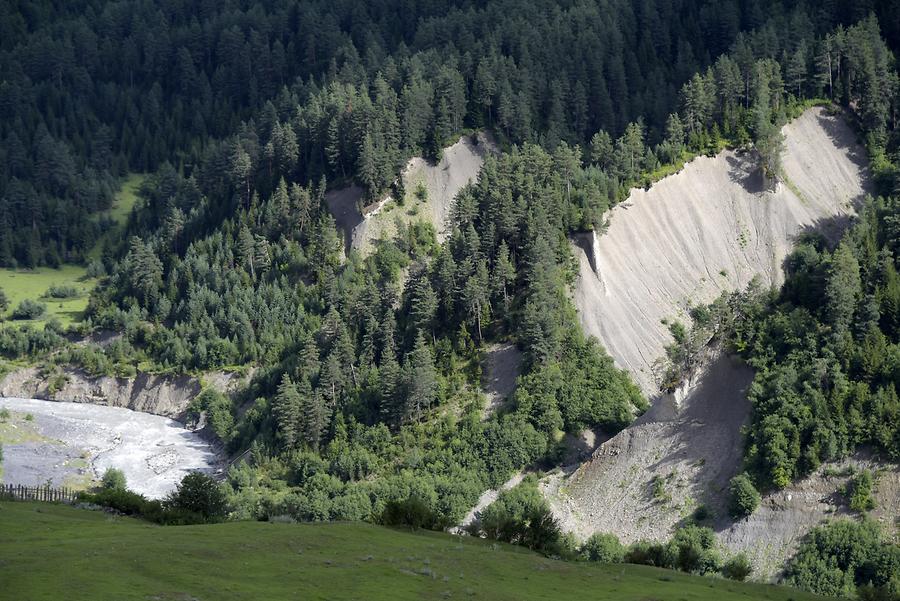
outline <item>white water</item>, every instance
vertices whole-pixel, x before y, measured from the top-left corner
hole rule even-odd
[[[198,435],[171,419],[121,408],[78,403],[9,398],[0,398],[0,407],[8,410],[14,415],[10,422],[16,431],[29,432],[19,444],[4,444],[2,482],[11,484],[36,485],[49,481],[56,486],[62,486],[87,477],[99,478],[108,467],[123,470],[129,488],[151,498],[161,498],[174,489],[177,483],[190,471],[214,472],[219,459],[209,444]],[[34,418],[29,421],[23,419],[28,413]]]

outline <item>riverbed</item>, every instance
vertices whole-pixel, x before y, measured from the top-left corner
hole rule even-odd
[[[107,468],[116,468],[124,471],[129,489],[151,498],[162,498],[172,491],[185,475],[193,470],[213,474],[220,466],[220,459],[210,444],[178,422],[167,418],[122,408],[78,403],[11,398],[0,398],[0,410],[6,409],[11,415],[0,424],[0,441],[3,447],[2,475],[0,479],[3,483],[33,486],[49,483],[53,486],[85,487],[99,479]]]

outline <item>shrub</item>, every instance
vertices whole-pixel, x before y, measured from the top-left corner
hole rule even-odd
[[[671,500],[671,496],[666,492],[665,485],[665,480],[661,475],[656,475],[652,480],[652,496],[656,501],[664,503]]]
[[[864,513],[875,508],[875,503],[872,495],[874,480],[871,471],[866,469],[856,474],[850,481],[847,486],[846,491],[850,499],[850,508],[857,512]]]
[[[124,488],[103,488],[94,493],[81,493],[78,498],[84,502],[91,503],[112,509],[122,514],[141,518],[164,525],[183,525],[203,523],[207,520],[200,514],[179,508],[169,508],[157,500],[149,500],[139,494]]]
[[[104,473],[101,479],[101,485],[103,489],[110,490],[127,490],[127,485],[126,478],[123,471],[115,468],[107,468]]]
[[[414,193],[418,201],[426,201],[428,197],[428,192],[427,188],[424,183],[420,181],[417,185]]]
[[[785,570],[785,579],[788,584],[822,595],[852,597],[858,592],[861,598],[876,599],[893,599],[900,591],[900,547],[883,538],[879,525],[867,518],[859,522],[848,520],[838,520],[813,529],[807,536]],[[856,587],[866,587],[857,592]]]
[[[165,503],[166,508],[182,512],[191,512],[202,516],[205,521],[215,522],[221,520],[226,515],[226,498],[225,494],[216,481],[209,476],[200,472],[192,472],[185,476],[174,492],[170,494]]]
[[[88,278],[97,278],[105,276],[107,272],[104,263],[98,259],[95,259],[89,263],[87,269],[86,274]]]
[[[713,516],[709,508],[706,504],[699,504],[695,509],[693,513],[693,519],[697,522],[702,522]]]
[[[68,285],[51,285],[46,292],[45,296],[56,299],[68,299],[78,296],[78,291],[74,286]]]
[[[16,320],[26,320],[37,319],[45,313],[46,309],[46,305],[42,303],[29,299],[24,299],[13,311],[11,317]]]
[[[213,388],[206,387],[192,402],[189,409],[192,418],[198,419],[201,411],[206,411],[208,422],[220,440],[224,443],[228,443],[234,436],[234,417],[232,413],[233,404],[229,398]]]
[[[752,572],[752,567],[748,558],[744,553],[739,553],[726,562],[721,571],[723,576],[731,580],[742,581],[746,580]]]
[[[676,556],[675,567],[685,572],[705,574],[719,571],[719,557],[715,549],[715,535],[710,528],[691,525],[682,528],[677,531],[672,540],[667,546],[671,547],[666,556]]]
[[[620,563],[624,560],[625,554],[625,548],[614,534],[602,533],[595,533],[580,547],[580,556],[585,560],[606,563]]]
[[[112,488],[108,489],[104,488],[94,493],[82,493],[80,496],[81,500],[113,509],[123,514],[133,516],[141,516],[145,514],[146,507],[149,502],[146,498],[139,494],[122,488]]]
[[[392,500],[387,503],[380,517],[380,521],[383,525],[394,526],[404,526],[414,529],[435,529],[436,521],[436,516],[424,499],[416,495],[412,495],[404,500]]]
[[[4,422],[8,420],[9,419],[11,415],[8,409],[4,407],[4,408],[0,409],[0,422]]]
[[[732,518],[739,519],[751,515],[759,505],[761,498],[760,494],[750,479],[746,474],[740,474],[731,479],[729,489],[729,512]]]
[[[562,551],[560,526],[553,516],[545,500],[537,488],[535,478],[529,477],[514,489],[502,492],[497,501],[488,507],[473,526],[477,534],[505,542],[525,546],[531,549],[540,551],[547,555],[559,556]]]
[[[9,300],[4,290],[0,289],[0,311],[6,311],[9,306]]]

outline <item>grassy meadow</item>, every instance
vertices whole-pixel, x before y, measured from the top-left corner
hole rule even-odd
[[[0,286],[9,300],[9,308],[0,315],[4,319],[9,320],[14,309],[24,300],[29,299],[45,303],[47,310],[43,315],[33,320],[15,320],[15,324],[42,324],[53,319],[59,320],[64,327],[81,319],[86,308],[90,294],[97,283],[96,278],[88,278],[85,266],[68,264],[57,268],[42,267],[34,269],[0,269]],[[102,215],[113,219],[114,225],[102,234],[88,255],[90,260],[99,258],[105,242],[122,236],[129,215],[137,200],[137,192],[145,176],[141,174],[129,174],[124,180],[111,209]],[[70,286],[76,289],[77,294],[71,298],[59,299],[48,297],[47,293],[50,286]]]
[[[242,522],[195,526],[162,527],[131,519],[59,505],[5,501],[0,504],[0,577],[4,598],[34,601],[81,600],[231,601],[236,600],[362,600],[465,599],[502,600],[733,601],[755,599],[809,601],[821,598],[792,589],[688,575],[644,566],[576,563],[551,560],[517,547],[427,531],[412,533],[361,523],[331,523],[309,524]]]

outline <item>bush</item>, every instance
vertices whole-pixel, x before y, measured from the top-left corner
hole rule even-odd
[[[631,545],[625,554],[625,562],[679,570],[692,573],[706,574],[719,571],[719,556],[715,549],[715,536],[712,529],[691,525],[679,529],[668,543],[660,544],[642,540]]]
[[[752,567],[748,558],[743,552],[728,560],[722,569],[722,575],[731,580],[742,581],[746,580],[752,572]]]
[[[686,572],[693,573],[705,574],[719,571],[719,557],[715,549],[715,536],[712,530],[708,528],[691,525],[678,530],[669,544],[670,549],[667,555],[676,557],[676,563],[674,567]]]
[[[105,489],[104,488],[95,493],[82,493],[79,498],[86,502],[92,503],[113,509],[120,513],[131,516],[142,516],[146,513],[147,504],[150,503],[146,498],[139,494],[126,489],[116,488]]]
[[[86,274],[88,278],[97,278],[105,276],[107,272],[104,263],[98,259],[95,259],[89,263],[87,269]]]
[[[693,513],[693,519],[697,522],[702,522],[707,520],[712,517],[712,513],[709,508],[706,504],[699,504],[695,509]]]
[[[68,285],[51,285],[46,292],[45,296],[56,299],[68,299],[78,296],[78,291],[74,286]]]
[[[193,419],[198,419],[201,411],[206,411],[208,422],[220,440],[226,444],[234,437],[234,417],[232,413],[233,403],[228,397],[213,388],[207,387],[192,401],[189,410]]]
[[[4,291],[0,288],[0,311],[6,311],[9,306],[9,300],[7,296]]]
[[[529,477],[514,489],[501,492],[497,501],[488,507],[473,526],[476,533],[485,537],[513,544],[521,545],[548,555],[558,556],[563,551],[560,526],[553,516],[545,500],[537,488],[536,479]]]
[[[874,479],[871,471],[866,469],[861,471],[852,478],[847,486],[846,492],[850,499],[850,508],[857,512],[864,513],[875,508],[875,503],[872,495],[874,483]]]
[[[606,563],[620,563],[624,560],[625,554],[625,548],[614,534],[602,533],[596,533],[589,538],[580,548],[580,555],[584,560]]]
[[[813,529],[806,537],[785,571],[785,579],[788,584],[822,595],[852,597],[858,593],[861,598],[876,599],[893,599],[900,593],[900,547],[884,538],[878,524],[868,519],[859,522],[848,520],[838,520]],[[858,591],[856,587],[865,587]]]
[[[392,526],[404,526],[414,529],[436,529],[436,516],[424,499],[416,495],[412,495],[404,500],[392,500],[387,503],[380,517],[380,521],[383,525]]]
[[[8,409],[4,407],[4,408],[0,409],[0,422],[4,422],[8,420],[9,419],[11,415]]]
[[[148,500],[144,496],[122,487],[104,487],[93,493],[79,493],[79,500],[112,509],[119,513],[130,516],[137,517],[163,525],[181,525],[198,524],[210,521],[199,513],[179,507],[169,507],[157,500]]]
[[[760,494],[750,479],[746,474],[740,474],[731,479],[729,489],[729,512],[732,518],[739,519],[751,515],[759,505],[761,498]]]
[[[127,490],[127,485],[126,478],[123,471],[115,468],[108,468],[105,471],[101,479],[101,485],[103,489],[110,490]]]
[[[211,522],[220,521],[226,514],[226,498],[225,494],[216,481],[209,476],[200,472],[192,472],[185,476],[174,492],[170,494],[165,504],[168,509],[184,512],[194,513],[203,517],[205,521]]]
[[[29,299],[24,299],[13,311],[11,317],[15,320],[28,320],[37,319],[45,313],[46,309],[46,305],[42,303]]]

